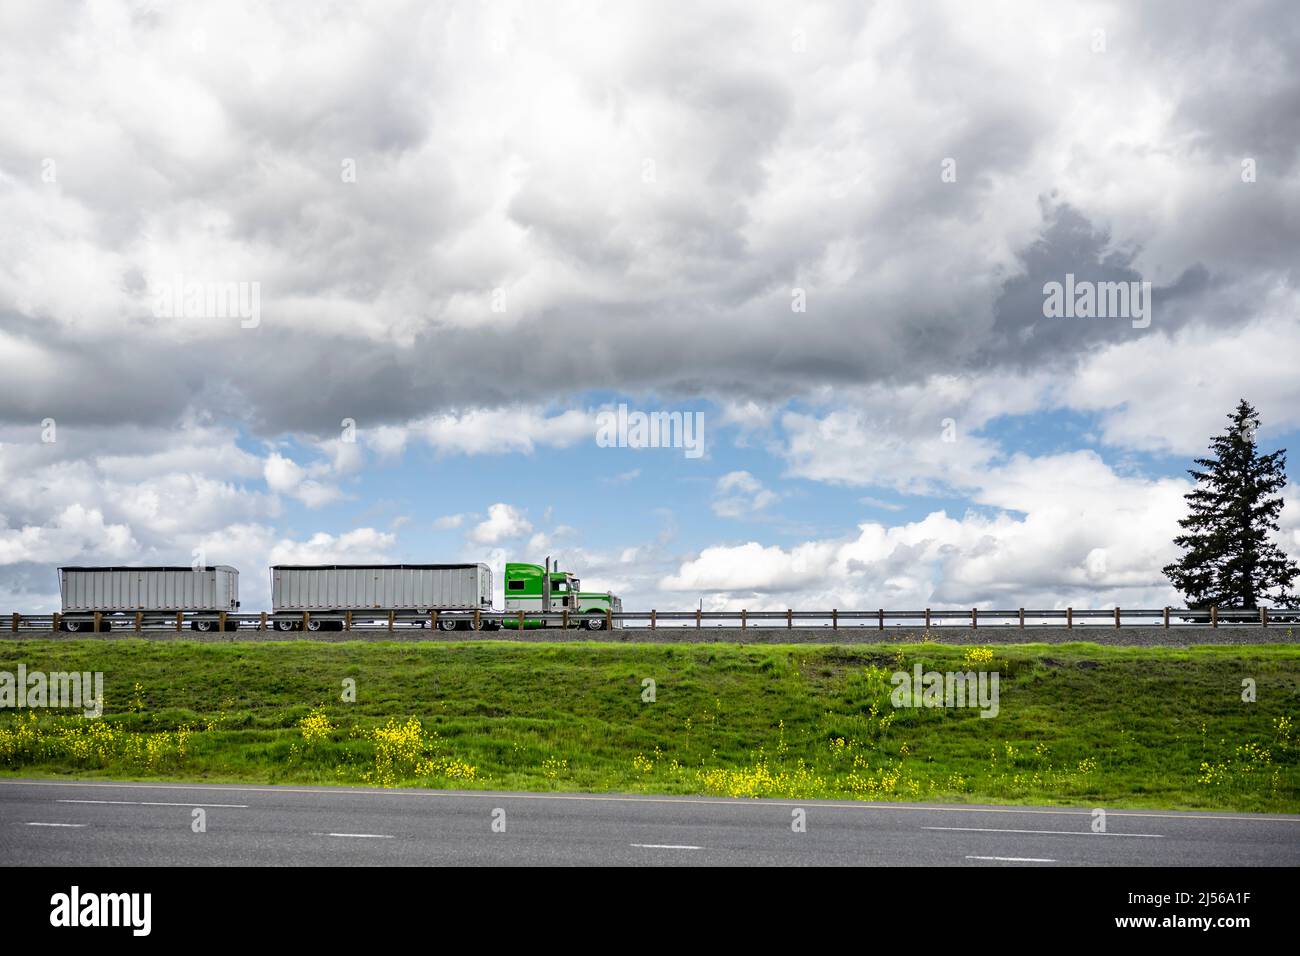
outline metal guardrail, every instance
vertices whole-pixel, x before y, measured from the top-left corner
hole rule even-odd
[[[91,633],[122,631],[192,630],[201,632],[358,630],[363,631],[427,628],[470,631],[548,627],[566,630],[604,630],[631,625],[632,629],[719,627],[764,628],[825,627],[829,629],[899,626],[926,627],[1000,627],[1153,626],[1168,628],[1173,620],[1180,626],[1260,626],[1300,623],[1300,609],[1163,609],[994,609],[899,611],[882,610],[772,611],[607,612],[595,615],[578,615],[567,612],[434,611],[426,614],[412,611],[357,611],[342,613],[237,613],[202,611],[51,614],[28,615],[14,611],[7,622],[12,633],[61,630]],[[0,618],[0,636],[6,629]]]

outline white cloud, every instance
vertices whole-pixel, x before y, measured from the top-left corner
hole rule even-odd
[[[865,496],[858,499],[859,503],[871,508],[893,512],[903,510],[904,506],[900,503],[890,502],[871,496]]]
[[[748,471],[738,470],[722,475],[716,483],[712,507],[714,512],[722,517],[737,518],[749,517],[773,504],[779,497],[776,493],[767,488]]]
[[[301,501],[309,508],[318,508],[342,498],[342,492],[336,486],[307,477],[309,471],[292,460],[273,451],[265,458],[264,477],[267,485],[273,492],[289,495]],[[329,464],[321,461],[312,470],[317,472],[328,470]]]
[[[538,446],[569,447],[584,439],[595,441],[595,416],[589,412],[570,410],[551,416],[536,408],[515,406],[495,409],[473,409],[436,416],[413,425],[411,429],[440,452],[470,455],[531,452]]]
[[[1189,485],[1180,479],[1147,479],[1117,475],[1090,451],[1032,459],[1017,455],[1005,467],[990,468],[974,500],[1000,509],[991,515],[973,511],[957,519],[938,511],[921,520],[891,527],[873,521],[860,525],[857,538],[808,541],[789,548],[751,543],[707,547],[658,582],[664,591],[710,593],[716,605],[758,608],[757,602],[773,607],[800,606],[912,608],[985,605],[1044,607],[1125,605],[1159,606],[1180,603],[1159,569],[1177,555],[1172,543]]]
[[[532,526],[522,512],[507,503],[495,503],[488,508],[488,518],[473,528],[467,536],[470,541],[479,544],[494,545],[506,540],[523,537],[532,531]]]
[[[237,520],[247,520],[277,516],[279,509],[275,499],[242,486],[190,473],[171,473],[133,483],[104,482],[104,492],[115,501],[115,510],[134,528],[148,531],[152,537],[165,537],[183,543],[187,535]]]
[[[659,586],[670,591],[798,592],[817,585],[828,584],[826,576],[834,560],[836,545],[825,542],[809,542],[790,549],[750,542],[740,546],[717,546],[706,548],[695,558],[684,563],[676,574],[664,579]]]
[[[88,509],[76,504],[68,506],[56,515],[48,526],[27,525],[20,528],[8,528],[0,515],[0,566],[24,562],[63,563],[90,556],[123,558],[133,553],[138,547],[127,525],[106,523],[103,513],[97,509]]]
[[[364,464],[365,458],[360,443],[353,441],[344,441],[340,439],[333,439],[319,443],[318,447],[328,460],[328,468],[337,475],[345,475],[359,471]]]
[[[822,397],[834,400],[834,407],[822,413],[786,411],[780,418],[785,443],[776,450],[786,458],[789,476],[837,484],[885,487],[912,494],[932,494],[941,489],[973,486],[1000,451],[997,444],[974,433],[999,416],[1026,413],[1040,408],[1052,378],[1042,373],[1015,377],[999,372],[962,376],[936,375],[914,385],[891,386],[876,385],[855,389],[824,390]]]
[[[262,477],[264,463],[256,456],[234,445],[233,434],[216,431],[199,431],[186,443],[150,452],[145,451],[136,444],[143,436],[135,436],[136,453],[99,455],[96,460],[97,467],[107,478],[121,482],[138,481],[164,473],[200,473],[206,478],[228,477],[248,479]]]
[[[265,460],[264,471],[264,478],[268,487],[274,492],[284,494],[290,494],[295,491],[305,478],[305,471],[292,460],[273,451]]]
[[[1222,433],[1227,416],[1243,396],[1260,412],[1264,434],[1300,427],[1300,377],[1293,371],[1300,366],[1300,295],[1277,301],[1278,312],[1229,333],[1198,326],[1183,329],[1171,337],[1155,334],[1111,347],[1092,356],[1060,386],[1058,400],[1072,408],[1101,412],[1102,440],[1120,447],[1188,455],[1204,452],[1211,435]]]
[[[367,446],[375,450],[381,458],[392,458],[400,456],[406,446],[409,436],[408,428],[397,426],[380,426],[372,429],[366,429],[363,433]]]
[[[339,535],[320,532],[313,535],[305,541],[277,540],[271,549],[270,564],[391,563],[390,551],[397,544],[395,535],[370,528],[358,528]]]

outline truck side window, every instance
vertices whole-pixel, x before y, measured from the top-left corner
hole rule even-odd
[[[508,582],[508,590],[515,591],[520,591],[524,590],[525,581],[519,580],[513,580]]]

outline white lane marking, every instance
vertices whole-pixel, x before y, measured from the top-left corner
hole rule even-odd
[[[218,808],[248,808],[248,805],[215,804],[183,803],[173,802],[155,802],[120,800],[61,799],[57,799],[56,802],[65,803],[90,804],[111,804],[153,806],[172,806]]]
[[[654,844],[638,844],[634,843],[629,846],[640,848],[668,849],[691,850],[700,850],[704,847],[691,845],[676,845]]]
[[[1164,838],[1162,834],[1122,833],[1107,832],[1101,833],[1096,833],[1092,831],[1068,831],[992,828],[958,827],[942,827],[926,826],[921,829],[944,831],[1008,833],[1086,836],[1101,836],[1151,838]]]
[[[973,860],[998,861],[1011,862],[1024,862],[1053,863],[1058,861],[1053,859],[1041,858],[1027,858],[1013,857],[991,856],[983,856],[967,855],[964,859]]]
[[[362,838],[385,839],[390,839],[395,838],[391,835],[354,833],[343,833],[333,832],[327,833],[315,832],[311,835],[347,838]]]
[[[754,807],[758,808],[815,806],[819,809],[898,812],[999,813],[1034,815],[1059,815],[1091,817],[1091,810],[1015,806],[999,807],[975,807],[956,805],[927,805],[876,803],[852,803],[732,798],[653,797],[565,793],[530,793],[526,792],[375,789],[224,785],[104,783],[78,781],[0,780],[0,787],[11,786],[153,790],[196,790],[214,792],[265,793],[439,799],[490,799],[549,800]],[[1107,810],[1110,817],[1138,817],[1183,820],[1300,824],[1300,816],[1215,814],[1192,811],[1159,812],[1147,811]]]
[[[88,826],[87,824],[58,823],[34,822],[30,822],[25,825],[31,826],[54,827],[81,828]]]

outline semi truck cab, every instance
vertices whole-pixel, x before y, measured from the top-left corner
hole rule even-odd
[[[533,614],[545,612],[561,613],[567,609],[571,615],[577,614],[578,579],[568,572],[550,571],[545,567],[528,563],[507,563],[505,568],[504,603],[505,614],[524,612]],[[503,623],[506,628],[518,629],[520,623],[507,617]],[[543,627],[543,621],[525,621],[525,629]]]
[[[571,627],[585,627],[590,630],[600,630],[606,625],[605,608],[621,610],[621,603],[614,609],[612,595],[581,592],[581,580],[570,572],[550,569],[549,558],[545,566],[525,563],[507,563],[505,569],[504,597],[506,617],[502,626],[511,629],[519,629],[519,619],[511,620],[508,615],[522,611],[535,614],[545,611],[558,615],[568,610]],[[562,621],[547,622],[529,620],[524,622],[525,630],[546,626],[561,627]]]

